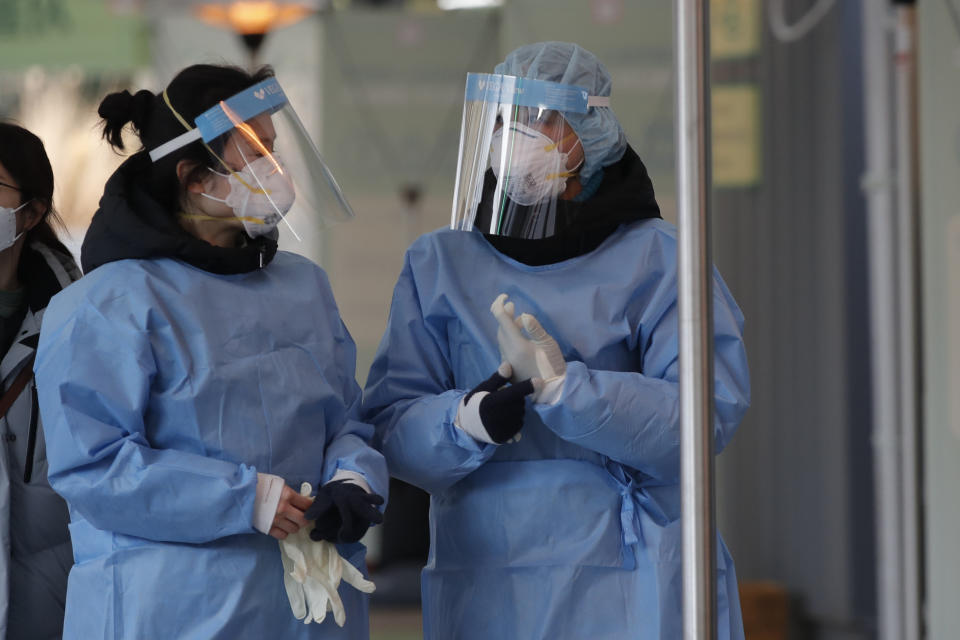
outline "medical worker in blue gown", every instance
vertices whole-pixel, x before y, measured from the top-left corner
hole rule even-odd
[[[365,549],[357,540],[379,517],[387,480],[383,457],[368,444],[374,429],[358,420],[361,392],[354,378],[356,347],[341,320],[325,273],[307,258],[277,250],[278,225],[298,227],[319,209],[349,211],[269,68],[252,74],[230,67],[197,65],[182,70],[160,95],[146,91],[109,94],[99,105],[107,141],[122,149],[121,130],[130,123],[143,145],[110,178],[81,250],[85,277],[52,299],[44,317],[35,369],[45,429],[50,483],[69,503],[74,562],[68,582],[64,635],[65,639],[368,638],[367,596],[343,582],[339,590],[347,615],[342,629],[330,615],[322,624],[305,624],[293,616],[278,541],[315,521],[310,534],[336,543],[341,556],[364,572]],[[319,489],[316,502],[298,494],[304,481]]]
[[[424,235],[409,248],[394,294],[388,325],[364,392],[364,412],[395,476],[430,492],[430,556],[421,580],[426,639],[673,639],[681,637],[680,427],[678,393],[677,239],[674,226],[662,220],[648,174],[609,106],[612,78],[592,54],[573,44],[549,42],[517,48],[493,73],[468,75],[452,227]],[[749,404],[749,386],[740,310],[717,273],[714,282],[717,449],[726,446]],[[719,638],[743,638],[734,564],[722,541],[718,548]]]

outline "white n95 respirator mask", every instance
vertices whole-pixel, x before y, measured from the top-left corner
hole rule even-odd
[[[556,198],[565,191],[567,178],[576,174],[566,168],[570,153],[560,151],[559,144],[543,133],[520,123],[514,123],[509,126],[509,158],[504,163],[503,148],[503,127],[494,132],[491,140],[490,161],[491,168],[508,197],[517,204],[529,206],[550,198]]]
[[[16,208],[0,207],[0,252],[14,245],[17,240],[22,236],[24,232],[18,234],[16,230],[17,226],[17,222],[16,213],[28,205],[30,201],[28,201]]]
[[[251,237],[266,235],[274,229],[292,206],[296,197],[294,185],[277,155],[259,157],[246,165],[241,171],[224,174],[211,170],[218,175],[227,178],[229,185],[229,194],[222,199],[205,193],[201,194],[209,199],[224,203],[232,209],[235,216],[240,219],[247,234]]]

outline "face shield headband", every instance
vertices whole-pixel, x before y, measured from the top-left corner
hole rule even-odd
[[[153,162],[197,140],[202,140],[205,146],[211,141],[236,128],[243,130],[244,122],[264,113],[274,113],[289,104],[285,94],[275,78],[269,78],[253,86],[212,107],[195,118],[193,127],[173,108],[165,89],[163,95],[166,105],[187,130],[182,134],[150,151],[149,156]]]

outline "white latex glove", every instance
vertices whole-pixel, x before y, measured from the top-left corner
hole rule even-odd
[[[376,586],[366,579],[351,563],[340,556],[334,544],[326,541],[313,541],[309,536],[312,524],[279,541],[284,573],[284,584],[293,614],[298,619],[303,619],[305,624],[323,622],[328,611],[332,611],[337,625],[341,627],[345,624],[345,609],[337,590],[342,580],[364,593],[372,593]],[[312,494],[312,488],[309,483],[303,483],[299,494],[308,497]]]
[[[542,379],[545,384],[554,382],[564,377],[566,372],[566,362],[556,340],[546,332],[534,316],[526,313],[514,318],[514,304],[507,301],[507,294],[500,294],[492,304],[491,311],[498,321],[499,325],[497,336],[501,357],[513,367],[513,382],[536,378]],[[534,396],[535,401],[539,391]]]

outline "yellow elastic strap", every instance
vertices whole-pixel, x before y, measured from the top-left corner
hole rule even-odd
[[[165,103],[173,114],[184,127],[188,131],[192,130],[193,128],[177,111],[173,106],[168,96],[166,88],[162,93],[163,98]]]
[[[566,136],[559,141],[553,143],[544,147],[544,151],[551,151],[559,146],[572,137],[576,137],[576,133],[572,131]]]
[[[547,174],[546,179],[567,178],[577,176],[577,171],[566,171],[561,173]],[[548,152],[556,148],[561,144],[572,137],[576,137],[576,133],[572,131],[566,136],[559,141],[545,147],[544,150]]]
[[[262,193],[269,196],[270,191],[261,189],[258,187],[254,187],[249,184],[237,173],[228,166],[226,165],[224,161],[214,154],[221,162],[232,175],[252,193]]]
[[[228,222],[236,220],[254,223],[264,223],[264,220],[254,217],[244,217],[236,216],[228,218],[201,214],[192,214],[181,212],[178,217],[186,219]]]

